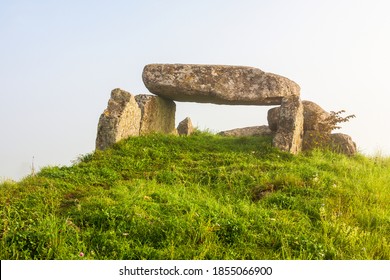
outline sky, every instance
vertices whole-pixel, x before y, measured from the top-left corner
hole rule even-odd
[[[390,155],[389,109],[390,93],[389,71],[390,63],[390,2],[386,0],[294,0],[200,0],[192,1],[164,0],[121,1],[115,0],[84,0],[44,1],[0,0],[0,180],[11,179],[18,180],[29,174],[33,164],[36,170],[44,166],[69,165],[79,157],[94,151],[99,116],[106,107],[112,89],[121,88],[135,95],[148,92],[142,81],[143,66],[153,63],[218,64],[250,66],[287,77],[301,85],[301,99],[314,101],[327,111],[346,110],[346,115],[354,113],[357,117],[344,125],[340,132],[349,134],[357,144],[359,151],[367,155]],[[266,124],[267,106],[228,106],[177,102],[176,123],[189,116],[195,126],[216,132],[234,128]]]

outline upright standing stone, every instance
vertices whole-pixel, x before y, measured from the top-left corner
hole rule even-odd
[[[298,84],[284,77],[274,74],[265,72],[257,68],[240,66],[214,65],[170,64],[151,64],[145,66],[142,77],[145,85],[149,91],[157,95],[177,101],[190,102],[222,104],[233,105],[279,105],[284,97],[300,95],[300,88]]]
[[[303,110],[303,131],[302,150],[310,150],[316,147],[320,147],[324,144],[329,143],[330,139],[330,129],[328,124],[329,120],[330,114],[320,107],[320,106],[313,102],[302,100]],[[280,111],[281,107],[280,106],[275,108],[269,109],[267,117],[269,126],[272,131],[277,131],[278,128]]]
[[[104,150],[122,139],[132,136],[138,136],[139,134],[141,116],[141,112],[133,95],[119,88],[112,90],[110,99],[109,99],[107,108],[101,115],[99,121],[96,142],[96,149]]]
[[[177,128],[177,131],[179,135],[191,135],[194,131],[193,125],[191,119],[188,117],[186,118],[180,122]]]
[[[302,103],[303,107],[304,125],[304,131],[328,131],[330,134],[329,127],[329,123],[328,125],[330,114],[323,109],[317,104],[311,101],[303,100]],[[269,127],[273,131],[277,131],[278,120],[280,112],[280,107],[276,107],[269,110],[267,117]]]
[[[287,97],[283,99],[280,109],[277,130],[276,134],[273,140],[273,145],[281,150],[296,154],[300,152],[302,148],[303,128],[303,105],[298,96],[293,96],[291,97]]]
[[[151,95],[142,94],[135,97],[135,98],[141,110],[141,121],[139,133],[140,135],[144,135],[152,133],[163,133],[168,134],[175,133],[175,117],[176,107],[175,103],[171,100]]]
[[[303,109],[303,128],[302,151],[313,150],[311,149],[318,148],[329,149],[336,152],[348,155],[353,155],[357,153],[356,144],[349,135],[339,133],[331,134],[333,128],[332,123],[331,114],[327,112],[314,102],[308,101],[302,101]],[[279,127],[281,123],[280,118],[282,106],[268,110],[268,117],[267,115],[269,126],[272,131],[279,131]],[[285,138],[278,134],[278,138],[273,139],[275,146],[278,146],[285,150],[284,145],[286,147],[285,140],[281,141],[279,140]]]

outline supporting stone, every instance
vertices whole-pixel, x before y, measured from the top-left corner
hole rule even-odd
[[[339,133],[331,134],[332,129],[331,120],[331,114],[327,112],[314,102],[308,101],[302,101],[303,109],[303,117],[304,121],[303,130],[302,151],[306,151],[318,148],[329,149],[336,152],[351,155],[355,154],[357,151],[356,144],[349,135]],[[278,130],[280,113],[281,107],[276,107],[269,110],[267,117],[269,126],[273,132]]]
[[[304,125],[304,131],[325,131],[329,130],[328,120],[331,115],[317,104],[311,101],[303,100],[302,103],[303,107]],[[278,122],[280,110],[280,106],[270,109],[268,112],[267,118],[269,127],[273,131],[277,131]]]
[[[138,136],[139,134],[141,116],[141,112],[133,95],[119,88],[112,90],[110,99],[109,99],[107,108],[101,115],[99,121],[96,142],[96,149],[104,150],[122,139],[132,136]]]
[[[293,96],[291,97],[287,97],[283,99],[280,109],[276,135],[273,140],[273,145],[281,150],[296,154],[300,152],[302,148],[303,128],[303,105],[298,96]]]
[[[175,133],[175,120],[176,104],[171,100],[152,95],[142,94],[135,97],[135,98],[141,110],[141,121],[139,133],[140,135],[144,135],[152,133],[159,133],[170,134]]]

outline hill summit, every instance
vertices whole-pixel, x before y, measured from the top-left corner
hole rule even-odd
[[[82,156],[70,167],[62,166],[46,167],[34,176],[29,176],[19,182],[5,182],[0,185],[1,222],[0,227],[0,259],[390,259],[390,160],[383,158],[368,158],[361,155],[347,156],[324,150],[314,150],[295,156],[272,147],[272,137],[225,137],[197,131],[190,136],[182,137],[158,134],[126,138],[106,149]]]

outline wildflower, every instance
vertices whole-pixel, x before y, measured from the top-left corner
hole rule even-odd
[[[82,252],[80,252],[79,255],[80,257],[84,257],[84,253]]]

